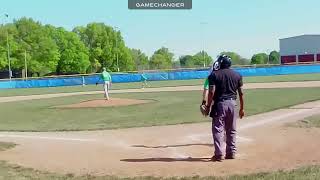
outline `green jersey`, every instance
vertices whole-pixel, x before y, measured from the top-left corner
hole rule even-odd
[[[210,89],[209,88],[209,81],[207,77],[206,80],[205,80],[203,88],[206,90]]]
[[[111,81],[111,76],[107,71],[103,71],[101,75],[101,79],[104,81]]]
[[[141,74],[141,77],[142,81],[146,81],[147,79],[148,78],[144,75],[146,74]]]

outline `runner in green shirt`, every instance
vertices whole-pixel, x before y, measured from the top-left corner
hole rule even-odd
[[[203,88],[206,90],[210,89],[209,88],[209,81],[207,77],[206,80],[205,80]]]
[[[147,78],[145,74],[143,72],[141,75],[142,87],[143,90],[145,87],[148,87]]]
[[[206,105],[208,92],[209,88],[209,82],[208,78],[206,78],[203,86],[203,94],[202,105]]]
[[[207,99],[209,88],[209,82],[208,77],[207,77],[204,82],[203,88],[202,105],[206,105]],[[211,71],[215,71],[218,70],[217,66],[216,68],[217,64],[218,63],[214,62],[210,70],[209,71],[209,75],[213,72]]]

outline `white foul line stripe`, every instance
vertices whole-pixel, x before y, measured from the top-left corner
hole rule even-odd
[[[243,130],[248,129],[255,127],[256,127],[269,123],[276,121],[282,120],[290,117],[295,116],[299,114],[302,114],[309,111],[311,112],[315,110],[313,109],[302,109],[300,110],[295,112],[289,113],[272,118],[270,118],[254,122],[252,122],[249,124],[243,125],[239,127],[239,130]]]
[[[288,118],[294,116],[305,113],[309,111],[311,112],[315,110],[313,109],[298,109],[300,110],[290,113],[289,113],[272,118],[263,119],[259,121],[251,122],[247,124],[243,125],[238,128],[238,130],[243,130],[252,128],[260,126],[277,121],[283,120]],[[209,134],[192,134],[194,135],[189,135],[188,138],[194,141],[199,141],[201,138],[206,137],[210,137],[213,135]],[[248,142],[252,141],[252,139],[238,136],[236,137],[244,142]],[[310,115],[311,114],[307,115],[310,116]]]
[[[54,140],[71,141],[78,141],[85,142],[89,142],[98,141],[95,139],[88,139],[72,138],[66,138],[54,137],[40,136],[36,136],[20,135],[6,135],[2,134],[2,136],[0,133],[0,137],[16,138],[20,138],[35,139],[39,139]]]

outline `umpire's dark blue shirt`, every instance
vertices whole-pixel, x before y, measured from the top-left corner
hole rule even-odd
[[[217,71],[213,71],[208,77],[209,81],[209,86],[213,86],[214,84],[215,88],[214,101],[220,101],[224,99],[236,99],[237,97],[237,91],[243,84],[242,80],[242,76],[237,72],[231,69],[221,69]]]

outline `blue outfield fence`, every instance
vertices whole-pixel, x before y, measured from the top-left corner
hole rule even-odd
[[[16,80],[8,81],[10,80],[0,81],[0,89],[19,88],[28,88],[45,87],[68,86],[73,86],[87,84],[94,84],[97,82],[101,83],[101,80],[98,75],[89,75],[87,76],[59,77],[53,78],[47,78],[24,80]],[[294,66],[283,66],[263,67],[253,68],[255,67],[243,68],[234,68],[243,76],[267,76],[278,75],[301,74],[316,73],[320,73],[320,65],[298,65]],[[179,70],[167,72],[161,72],[145,73],[145,74],[149,81],[176,80],[201,79],[205,79],[208,75],[208,70],[202,70]],[[113,83],[137,82],[141,81],[141,75],[137,73],[128,73],[126,74],[112,74]]]

